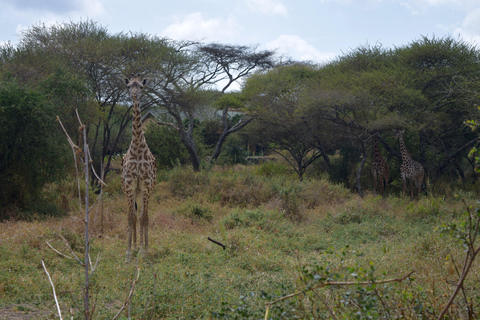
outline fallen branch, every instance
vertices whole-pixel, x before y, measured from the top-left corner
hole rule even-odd
[[[212,239],[213,238],[208,237],[208,240],[222,247],[223,247],[224,251],[226,249],[226,245],[223,244],[217,241]]]
[[[48,270],[47,270],[43,260],[41,260],[42,264],[43,267],[46,273],[53,290],[53,293],[60,320],[63,320],[60,307],[59,304],[56,294],[55,287],[49,273],[48,274]]]
[[[341,286],[362,285],[381,284],[393,282],[401,282],[410,277],[414,272],[413,271],[401,278],[390,279],[386,280],[378,281],[354,282],[340,282],[328,281],[321,284],[310,289],[304,291],[296,292],[286,296],[280,298],[271,302],[266,303],[266,307],[265,320],[268,318],[269,308],[276,303],[296,296],[301,294],[305,294],[306,292],[313,291],[320,288],[328,286]]]

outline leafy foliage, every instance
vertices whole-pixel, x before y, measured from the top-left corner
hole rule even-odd
[[[171,168],[178,164],[185,164],[188,160],[188,152],[181,142],[177,132],[172,128],[165,126],[159,126],[153,123],[152,123],[145,129],[145,136],[150,149],[156,159],[158,168]]]
[[[58,168],[62,168],[65,155],[69,154],[55,121],[55,115],[58,110],[54,104],[43,94],[18,87],[12,78],[11,82],[3,82],[0,86],[0,134],[2,138],[0,142],[0,184],[4,186],[0,192],[0,205],[2,209],[1,219],[7,217],[3,213],[6,208],[13,204],[23,208],[31,208],[40,197],[42,188],[45,184],[56,180],[63,172]]]

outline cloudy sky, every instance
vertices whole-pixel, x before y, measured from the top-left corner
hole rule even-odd
[[[112,32],[142,32],[179,40],[199,40],[234,44],[259,45],[259,49],[277,49],[278,53],[286,55],[298,60],[312,60],[316,62],[324,62],[361,45],[379,43],[386,47],[405,45],[422,36],[436,37],[451,36],[480,45],[480,0],[272,0],[115,0],[0,0],[0,45],[8,41],[15,44],[25,29],[40,23],[50,24],[91,19]]]

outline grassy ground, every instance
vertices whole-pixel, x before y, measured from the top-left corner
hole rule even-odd
[[[397,196],[379,197],[369,194],[362,199],[339,186],[320,179],[299,181],[279,165],[268,164],[263,166],[218,168],[198,173],[179,168],[161,173],[150,206],[150,251],[130,264],[125,263],[126,229],[125,201],[122,195],[118,176],[110,176],[102,211],[92,213],[93,240],[90,247],[93,261],[99,255],[100,261],[91,281],[91,303],[95,304],[94,319],[110,319],[121,309],[138,269],[139,275],[130,306],[121,316],[124,320],[128,314],[134,319],[210,319],[214,316],[233,319],[262,318],[265,311],[265,303],[279,297],[305,288],[308,276],[313,274],[317,265],[325,266],[333,279],[381,279],[396,278],[414,271],[411,281],[398,284],[384,302],[412,310],[420,306],[429,310],[422,314],[438,314],[454,287],[457,277],[455,262],[460,266],[464,255],[462,246],[449,236],[440,234],[438,227],[460,219],[467,206],[475,204],[475,195],[463,192],[461,198],[429,196],[414,200]],[[52,277],[64,316],[82,319],[84,271],[75,260],[63,257],[48,247],[47,241],[56,249],[71,256],[60,235],[66,239],[76,254],[83,260],[84,249],[82,215],[73,210],[68,217],[43,219],[29,222],[11,221],[0,224],[0,318],[53,318],[56,311],[51,286],[41,264],[43,259]],[[329,288],[272,307],[272,318],[334,318],[343,311],[345,315],[359,303],[360,289],[344,290]],[[469,275],[465,292],[476,306],[480,301],[480,270],[478,260]],[[56,189],[60,196],[72,192],[65,187]],[[226,249],[210,241],[208,237],[225,244]],[[405,318],[422,318],[413,312]],[[76,199],[71,199],[70,207],[75,208]],[[459,301],[453,308],[461,309]]]

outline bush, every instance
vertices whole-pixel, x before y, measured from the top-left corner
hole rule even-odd
[[[248,155],[248,150],[246,149],[246,145],[242,140],[240,136],[233,134],[228,137],[222,148],[222,151],[219,157],[218,162],[220,164],[246,164],[246,159],[245,159]]]
[[[179,136],[175,129],[167,126],[159,126],[153,122],[148,125],[145,131],[145,136],[152,153],[156,159],[158,168],[170,168],[179,163],[184,164],[188,162],[189,158],[188,152],[183,144],[180,140]]]
[[[200,222],[204,221],[211,222],[213,218],[213,214],[210,208],[206,206],[203,206],[196,202],[191,200],[184,203],[178,208],[174,212],[175,214],[179,214],[185,217],[190,219],[194,222]]]
[[[0,88],[0,150],[0,185],[9,187],[0,188],[0,205],[4,211],[0,211],[0,219],[8,218],[5,214],[7,207],[14,205],[24,209],[35,206],[41,197],[41,190],[45,184],[54,181],[60,176],[65,163],[66,155],[71,155],[66,145],[66,141],[60,133],[54,116],[56,111],[44,95],[12,84],[3,84]]]

